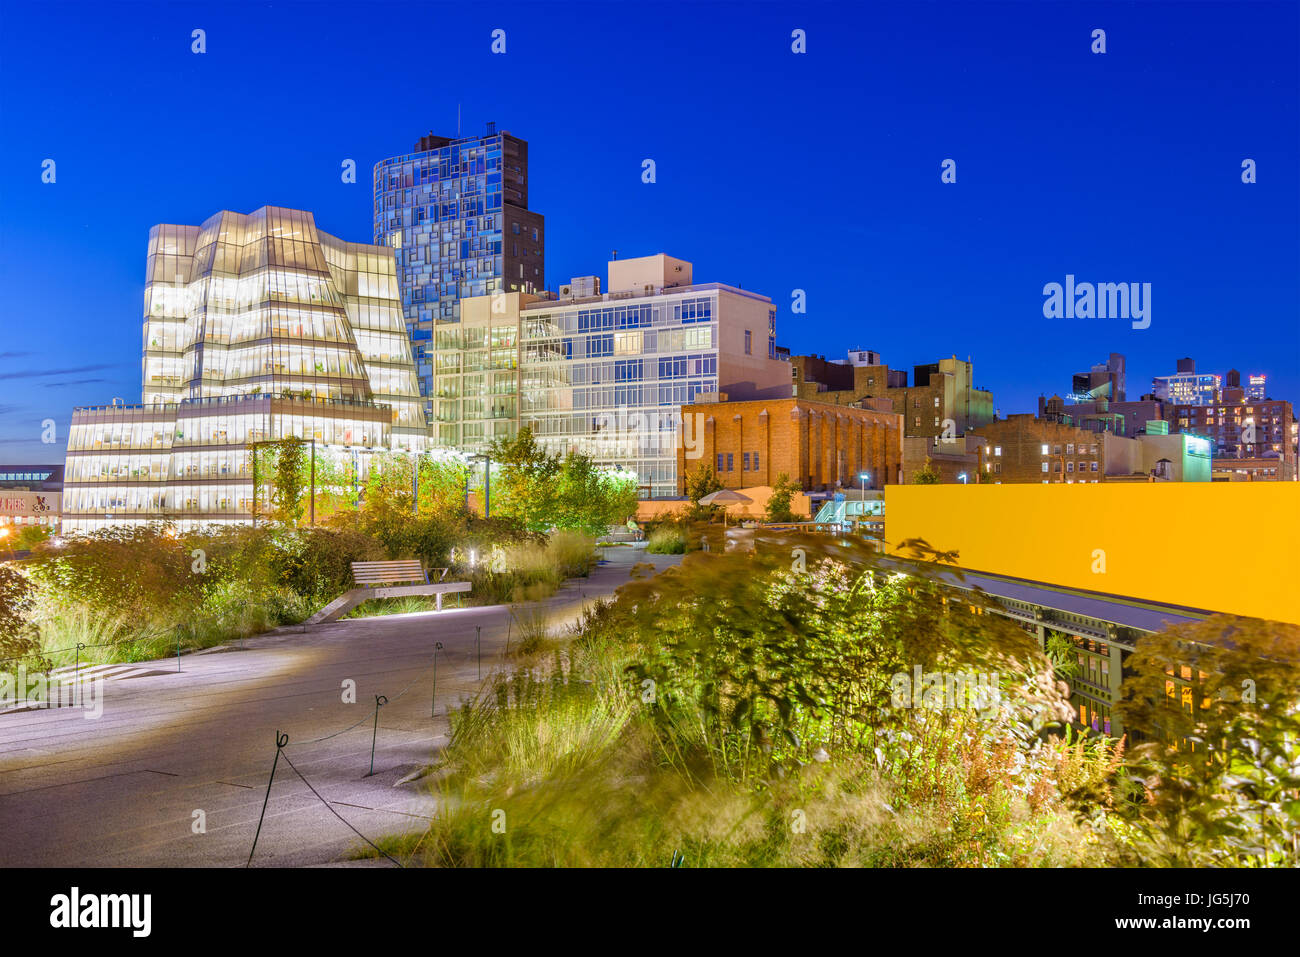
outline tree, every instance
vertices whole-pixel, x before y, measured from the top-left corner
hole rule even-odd
[[[934,467],[930,458],[928,456],[922,468],[915,472],[913,478],[913,484],[923,485],[940,484],[941,478],[938,472]]]
[[[548,452],[537,443],[530,428],[524,425],[513,439],[495,444],[490,455],[500,468],[492,487],[494,514],[516,520],[529,530],[539,532],[554,529],[578,529],[593,534],[603,533],[610,525],[621,523],[637,507],[636,480],[632,473],[599,467],[591,456],[572,450],[562,458]]]
[[[490,457],[498,467],[492,489],[494,514],[516,520],[534,531],[547,527],[554,510],[555,479],[560,469],[560,460],[538,444],[530,427],[525,424],[511,439],[495,441],[490,450]]]
[[[786,523],[796,521],[795,517],[791,510],[792,497],[799,488],[784,472],[779,474],[766,507],[766,521],[773,523]]]
[[[553,494],[551,521],[552,527],[578,529],[593,534],[603,534],[610,525],[621,524],[636,509],[637,499],[635,474],[624,471],[599,468],[591,457],[571,451],[563,460],[556,476]]]
[[[693,520],[710,520],[715,510],[714,506],[700,506],[700,499],[715,491],[720,490],[724,487],[711,466],[707,464],[703,464],[696,469],[688,472],[685,478],[685,492],[692,503],[687,516]]]

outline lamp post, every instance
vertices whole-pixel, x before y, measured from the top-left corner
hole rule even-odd
[[[860,472],[859,476],[863,498],[865,501],[865,484],[871,480],[871,476],[869,472]]]
[[[963,471],[964,472],[959,473],[958,479],[964,484],[967,484],[968,478],[967,473]]]

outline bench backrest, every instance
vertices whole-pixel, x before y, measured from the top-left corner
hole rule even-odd
[[[416,559],[406,560],[351,562],[355,583],[362,586],[396,582],[415,582],[424,583],[428,580],[420,561]]]

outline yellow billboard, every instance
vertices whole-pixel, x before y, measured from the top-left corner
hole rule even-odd
[[[907,538],[922,538],[935,548],[957,551],[963,568],[1073,588],[1226,613],[1300,624],[1300,482],[1233,483],[1140,483],[887,486],[885,490],[887,552]]]

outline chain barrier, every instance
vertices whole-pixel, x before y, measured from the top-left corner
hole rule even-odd
[[[319,801],[340,821],[378,853],[400,868],[405,868],[402,864],[378,846],[338,813],[329,801],[323,797],[320,793],[293,763],[284,750],[289,742],[289,735],[276,730],[276,753],[268,782],[267,789],[250,853],[245,868],[250,867],[260,835],[278,763],[282,756],[288,765]],[[379,700],[384,696],[377,696],[376,714],[379,706]]]

